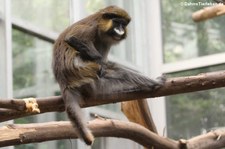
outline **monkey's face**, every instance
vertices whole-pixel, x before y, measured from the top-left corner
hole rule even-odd
[[[130,21],[130,17],[129,16],[124,10],[117,8],[117,9],[116,13],[115,10],[111,12],[107,12],[102,15],[102,18],[99,24],[100,31],[102,34],[105,40],[111,43],[117,43],[122,40],[126,38],[127,34],[127,25],[128,25]]]
[[[121,17],[110,14],[106,14],[104,17],[110,22],[110,26],[107,32],[107,33],[113,40],[117,41],[121,41],[122,39],[126,38],[127,32],[127,28],[126,28],[129,22],[130,21],[126,19]]]

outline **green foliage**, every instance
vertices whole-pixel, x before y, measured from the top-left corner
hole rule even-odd
[[[12,15],[16,18],[29,22],[41,28],[44,28],[53,31],[62,31],[65,27],[69,25],[69,0],[31,0],[12,0]]]
[[[26,124],[34,122],[34,117],[32,116],[28,116],[30,117],[16,119],[14,122],[17,123],[22,124]]]
[[[201,9],[204,6],[181,6],[181,3],[186,2],[198,2],[194,0],[183,1],[165,0],[162,3],[163,13],[162,20],[163,26],[164,58],[165,62],[172,62],[217,53],[224,52],[225,27],[224,26],[225,21],[224,17],[221,17],[199,23],[194,23],[191,19],[191,14],[197,10]],[[224,93],[224,89],[213,89],[215,90],[204,91],[179,95],[169,96],[166,101],[167,109],[167,127],[169,136],[176,139],[183,138],[189,138],[198,135],[204,131],[208,131],[214,127],[223,126],[225,119],[223,117],[225,110]],[[173,77],[177,76],[196,75],[202,72],[207,72],[224,69],[224,65],[220,66],[181,72],[172,74]]]
[[[37,62],[43,58],[48,58],[50,62],[49,55],[49,53],[51,57],[51,51],[52,45],[48,43],[44,43],[44,42],[32,36],[26,34],[17,30],[13,29],[12,33],[13,45],[12,43],[13,49],[13,89],[18,91],[18,90],[37,85],[36,84],[37,76],[35,71],[36,71]],[[11,8],[12,12],[12,16],[17,19],[30,23],[35,26],[43,29],[52,31],[61,32],[69,23],[69,0],[31,0],[12,0],[12,6]],[[28,117],[26,118],[22,118],[15,120],[15,123],[30,123],[34,122],[34,117]],[[29,144],[25,145],[19,145],[14,148],[21,149],[33,149],[37,148],[37,144]],[[52,79],[52,75],[47,72],[41,72],[44,74],[39,74],[38,76],[48,77],[48,80]],[[60,144],[59,148],[65,148],[65,144],[59,143]],[[47,63],[44,67],[48,67],[51,63]],[[43,85],[45,85],[45,82],[43,80]],[[38,56],[39,59],[37,59],[37,54]],[[50,66],[49,71],[51,72]],[[35,94],[34,92],[30,94]]]
[[[168,135],[173,138],[177,139],[182,138],[189,138],[200,134],[205,131],[209,131],[213,128],[221,126],[224,126],[225,117],[223,116],[225,112],[224,88],[219,88],[221,89],[216,89],[185,94],[169,96],[166,101],[167,109],[167,121]],[[224,64],[219,66],[193,70],[172,74],[172,76],[176,76],[195,75],[199,73],[219,70],[224,69]]]
[[[181,60],[193,58],[201,56],[223,52],[225,52],[224,46],[225,28],[224,24],[225,17],[223,16],[203,22],[199,23],[194,23],[191,17],[192,13],[196,11],[201,9],[206,6],[200,4],[199,2],[205,3],[206,2],[212,3],[212,0],[199,1],[193,0],[162,0],[162,18],[163,34],[164,56],[164,60],[166,63],[173,62]],[[187,5],[187,3],[197,4],[199,5]]]
[[[36,149],[36,145],[34,144],[28,144],[26,145],[18,145],[14,147],[17,149]]]
[[[32,47],[34,47],[34,41],[32,37],[21,32],[17,30],[13,30],[12,32],[13,46],[13,70],[13,86],[14,90],[17,89],[28,87],[34,85],[35,81],[33,75],[34,77],[35,64],[33,60],[33,56],[30,51],[31,51]]]

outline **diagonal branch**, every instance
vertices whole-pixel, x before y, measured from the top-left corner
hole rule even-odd
[[[214,6],[208,7],[206,7],[193,13],[192,15],[192,19],[196,22],[204,21],[208,19],[220,16],[225,14],[225,5],[221,4],[219,4]]]
[[[225,130],[219,129],[217,130],[216,130],[209,132],[209,133],[194,137],[195,138],[190,139],[187,141],[185,141],[185,142],[187,149],[194,149],[198,148],[205,149],[219,149],[225,147]]]
[[[87,99],[85,104],[81,105],[81,107],[87,107],[99,105],[112,103],[132,100],[139,99],[154,97],[164,96],[176,94],[192,92],[197,91],[210,89],[222,87],[225,87],[225,71],[221,71],[219,72],[204,73],[194,76],[180,77],[167,79],[167,80],[162,88],[152,91],[144,91],[140,90],[127,93],[126,96],[120,97],[120,98],[109,94],[107,95],[99,95],[95,96],[90,99]],[[22,106],[20,105],[24,105],[24,101],[19,99],[3,100],[0,99],[0,122],[1,122],[29,115],[33,115],[37,113],[31,113],[23,112],[26,110],[26,106]],[[64,104],[62,98],[59,96],[53,96],[55,97],[40,98],[36,99],[41,112],[41,113],[58,111],[57,112],[64,111]],[[21,107],[18,109],[22,111],[18,111],[17,105]],[[7,112],[3,108],[7,108]],[[15,110],[8,110],[13,109]]]

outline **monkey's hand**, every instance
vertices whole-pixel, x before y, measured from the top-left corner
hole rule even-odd
[[[106,76],[107,70],[107,64],[102,61],[99,61],[101,62],[97,62],[101,65],[99,72],[98,70],[98,77],[101,78]]]
[[[73,36],[68,39],[64,39],[66,40],[64,41],[72,47],[79,52],[80,56],[83,60],[92,61],[100,61],[102,59],[102,55],[97,51],[92,43],[86,43],[82,41],[81,41],[75,37]]]

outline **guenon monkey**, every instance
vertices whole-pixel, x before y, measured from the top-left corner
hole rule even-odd
[[[111,46],[118,43],[127,37],[127,26],[131,19],[126,11],[116,6],[109,6],[71,25],[60,34],[54,45],[53,54],[53,71],[56,79],[59,84],[64,101],[67,114],[74,127],[77,131],[79,137],[83,139],[85,143],[89,145],[93,142],[94,138],[83,119],[81,109],[79,105],[89,100],[86,99],[106,98],[104,99],[113,98],[125,98],[131,92],[139,90],[151,91],[156,88],[160,87],[163,83],[162,79],[158,81],[152,80],[144,76],[139,73],[124,66],[108,61],[107,57]]]

